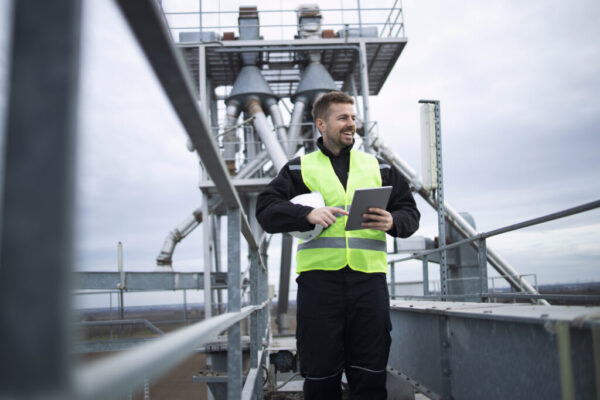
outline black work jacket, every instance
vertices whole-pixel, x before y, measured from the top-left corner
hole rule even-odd
[[[296,231],[306,231],[315,227],[306,220],[307,214],[314,208],[289,202],[294,196],[311,192],[303,181],[300,169],[290,169],[289,165],[300,165],[300,156],[289,161],[258,197],[256,216],[263,229],[270,233],[276,233]],[[392,192],[386,209],[392,214],[394,225],[387,233],[395,237],[409,237],[418,229],[420,216],[408,184],[402,175],[392,166],[384,160],[377,157],[380,167],[382,182],[382,186],[392,186]],[[349,168],[351,145],[344,149],[337,156],[332,153],[323,145],[322,138],[318,138],[317,144],[320,150],[329,157],[334,170],[343,187],[346,188]]]

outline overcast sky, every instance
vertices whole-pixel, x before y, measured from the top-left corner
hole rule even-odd
[[[419,99],[440,99],[441,103],[445,198],[457,211],[469,211],[476,220],[478,230],[486,231],[600,198],[600,134],[600,72],[600,3],[596,1],[403,1],[408,43],[378,97],[371,97],[371,119],[378,121],[380,137],[416,170],[420,172]],[[112,1],[85,1],[83,21],[79,139],[76,268],[90,270],[116,270],[116,242],[124,243],[126,270],[152,270],[166,234],[200,204],[198,156],[186,150],[186,137],[158,83]],[[489,244],[523,274],[535,273],[541,283],[600,280],[600,211],[592,212],[492,239]],[[175,270],[186,271],[200,269],[202,234],[199,228],[177,247],[174,258]],[[430,207],[418,199],[423,216],[419,235],[434,237],[437,233],[436,217]],[[299,1],[257,1],[259,9],[295,8]],[[398,275],[405,280],[420,280],[419,265],[398,267]],[[165,7],[195,9],[197,2],[164,1]],[[275,284],[278,267],[278,248],[271,248],[272,278]],[[390,7],[393,1],[369,1],[368,7]],[[237,10],[237,2],[223,2],[222,9]],[[344,2],[345,7],[353,7],[355,2]],[[339,8],[339,0],[329,6]]]

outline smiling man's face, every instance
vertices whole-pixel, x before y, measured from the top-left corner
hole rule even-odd
[[[339,154],[342,149],[354,143],[354,135],[356,131],[356,123],[355,125],[356,116],[353,105],[344,103],[332,103],[329,107],[326,119],[317,118],[316,124],[323,137],[323,143],[325,147],[335,154]]]

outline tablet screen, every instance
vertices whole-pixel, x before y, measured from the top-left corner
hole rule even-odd
[[[362,229],[361,224],[363,221],[362,214],[367,213],[369,208],[377,208],[386,209],[386,208],[392,188],[391,186],[383,186],[385,187],[380,187],[364,189],[359,189],[354,192],[354,195],[346,225],[345,231]]]

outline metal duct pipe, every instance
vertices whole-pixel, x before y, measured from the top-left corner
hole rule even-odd
[[[253,121],[255,128],[266,147],[275,167],[277,172],[287,163],[288,159],[281,145],[272,131],[264,114],[259,98],[251,98],[248,102],[246,108],[250,115],[254,117],[254,121]]]
[[[292,156],[295,152],[298,147],[298,140],[300,136],[302,128],[302,123],[304,111],[306,104],[306,100],[304,97],[300,97],[295,102],[291,117],[290,125],[288,131],[288,141],[286,149],[288,156]]]
[[[239,139],[237,136],[237,129],[235,128],[241,109],[240,104],[234,100],[228,100],[226,103],[226,114],[225,118],[223,142],[224,146],[224,156],[226,164],[231,175],[235,175],[235,155],[239,150]]]
[[[269,113],[274,126],[276,130],[279,141],[283,147],[287,148],[288,140],[288,134],[285,126],[283,121],[283,117],[280,109],[277,103],[273,101],[273,103],[269,105]]]
[[[378,151],[381,155],[386,160],[399,170],[426,202],[436,209],[438,208],[434,200],[424,188],[422,183],[416,172],[407,164],[396,156],[394,152],[378,137],[371,144],[374,150]],[[511,265],[487,245],[487,258],[491,265],[514,287],[526,292],[537,294],[538,292],[528,282],[520,280],[518,273]],[[448,203],[444,202],[446,217],[450,223],[466,237],[470,237],[478,234],[475,230],[460,214],[451,207]],[[549,304],[544,300],[540,300],[544,304]]]
[[[160,253],[156,260],[157,266],[172,269],[172,257],[176,244],[192,232],[202,221],[202,207],[199,207],[190,215],[185,218],[174,230],[170,231],[165,239]]]
[[[186,237],[203,222],[203,218],[202,207],[199,207],[190,215],[185,218],[174,230],[170,231],[164,241],[159,255],[156,260],[157,267],[172,269],[172,258],[176,245]],[[244,178],[250,176],[267,161],[268,153],[263,150],[258,157],[247,164],[239,171],[238,178]],[[221,202],[220,198],[215,198],[216,202],[209,202],[209,208],[215,208],[219,206]]]
[[[249,177],[255,173],[267,162],[268,158],[268,152],[263,150],[252,160],[248,162],[241,168],[236,177],[236,178],[241,179]]]

